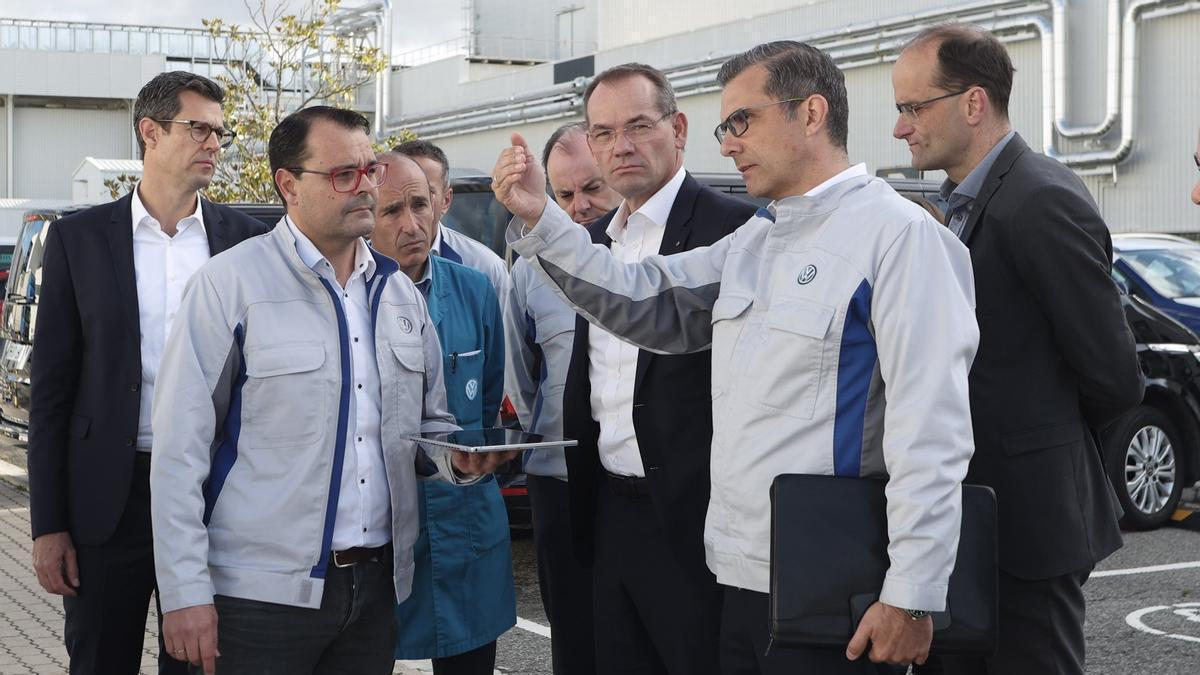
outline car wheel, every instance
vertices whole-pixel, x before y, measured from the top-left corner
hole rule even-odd
[[[1180,437],[1170,419],[1158,409],[1142,405],[1118,419],[1105,435],[1104,444],[1109,476],[1125,513],[1120,522],[1124,528],[1141,530],[1152,529],[1163,524],[1174,511],[1181,497],[1183,486],[1179,463]]]

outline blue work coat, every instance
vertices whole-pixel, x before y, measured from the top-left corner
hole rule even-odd
[[[423,659],[453,656],[487,644],[514,625],[516,618],[508,519],[497,482],[492,478],[468,487],[419,481],[420,531],[414,548],[415,566],[412,595],[397,607],[399,635],[396,650],[397,659]],[[443,351],[443,372],[450,411],[462,428],[494,427],[503,394],[504,370],[504,343],[501,313],[492,284],[483,273],[436,256],[429,256],[431,283],[426,294],[429,313],[436,327]]]

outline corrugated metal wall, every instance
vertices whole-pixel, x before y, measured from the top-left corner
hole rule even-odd
[[[0,193],[7,197],[11,197],[15,196],[7,193],[7,161],[6,161],[8,149],[7,128],[7,120],[6,97],[0,95]]]
[[[1143,22],[1138,42],[1139,53],[1137,99],[1137,126],[1134,149],[1130,158],[1118,167],[1115,184],[1111,175],[1086,177],[1085,181],[1096,196],[1108,224],[1114,232],[1146,231],[1177,232],[1200,232],[1200,209],[1191,204],[1189,196],[1196,179],[1196,168],[1191,157],[1195,147],[1200,118],[1200,61],[1196,40],[1200,32],[1200,12]]]
[[[126,158],[130,151],[131,124],[128,110],[108,110],[32,107],[15,107],[13,148],[14,156],[14,195],[30,198],[70,198],[72,193],[71,175],[84,157]]]

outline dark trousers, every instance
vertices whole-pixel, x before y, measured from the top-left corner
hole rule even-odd
[[[865,655],[857,661],[848,661],[843,650],[789,648],[772,645],[769,632],[769,598],[767,594],[725,586],[720,639],[720,662],[722,675],[900,675],[908,668],[871,663]]]
[[[527,484],[531,508],[539,587],[543,606],[551,627],[552,662],[554,675],[596,675],[592,590],[592,570],[580,563],[573,550],[570,524],[568,483],[555,478],[527,475]]]
[[[719,633],[721,591],[713,578],[704,579],[693,569],[684,568],[671,550],[650,497],[614,493],[610,487],[600,486],[593,572],[597,672],[607,675],[658,674],[681,675],[718,674],[717,640]]]
[[[1085,602],[1082,587],[1091,572],[1069,574],[1045,580],[1022,580],[1001,571],[999,575],[999,631],[997,653],[987,659],[971,659],[950,657],[936,658],[916,672],[925,675],[942,672],[951,675],[1023,675],[1027,673],[1042,675],[1082,675],[1085,671],[1085,641],[1084,636]]]
[[[218,616],[218,647],[217,672],[221,675],[349,675],[391,674],[394,666],[393,652],[397,635],[392,553],[390,545],[378,559],[341,568],[329,564],[320,609],[303,608],[218,595],[214,600]]]
[[[75,544],[81,582],[77,597],[63,599],[66,618],[64,634],[72,675],[131,675],[140,672],[149,600],[156,587],[149,496],[149,453],[138,453],[129,497],[122,517],[112,537],[103,544],[94,546]],[[159,672],[163,674],[186,674],[186,666],[165,654],[160,636],[159,647]]]
[[[432,659],[433,675],[492,675],[494,672],[496,656],[496,640],[466,652],[452,656]]]

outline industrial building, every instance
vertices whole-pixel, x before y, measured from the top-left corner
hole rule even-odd
[[[891,65],[904,42],[924,26],[946,21],[968,21],[994,30],[1008,46],[1017,69],[1010,109],[1013,125],[1031,145],[1071,165],[1083,176],[1113,231],[1200,232],[1200,218],[1187,198],[1196,172],[1191,159],[1200,126],[1200,48],[1200,0],[893,0],[742,0],[462,0],[463,37],[391,55],[392,71],[360,95],[359,107],[374,118],[380,134],[407,128],[444,146],[455,165],[488,171],[513,130],[539,145],[558,124],[581,118],[582,92],[590,75],[628,60],[648,63],[668,72],[690,124],[686,166],[694,171],[733,172],[710,132],[718,122],[720,93],[714,75],[724,59],[757,43],[778,39],[808,40],[833,54],[846,73],[850,107],[849,155],[875,172],[902,171],[910,162],[907,147],[890,136],[896,116],[890,81]],[[129,106],[141,83],[159,71],[183,67],[211,75],[218,68],[203,30],[22,22],[0,19],[0,197],[70,198],[72,173],[84,158],[136,159]],[[401,5],[376,2],[380,28],[403,19]]]

